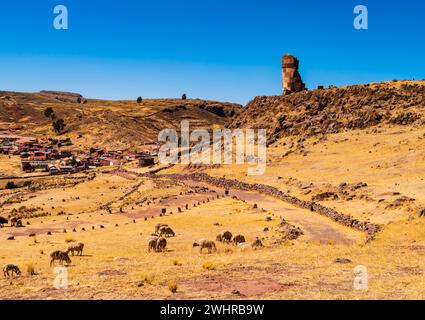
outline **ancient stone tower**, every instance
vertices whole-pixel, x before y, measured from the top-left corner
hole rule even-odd
[[[298,71],[299,65],[299,60],[293,56],[288,54],[285,54],[282,59],[282,67],[283,89],[283,95],[285,95],[302,91],[306,89],[304,84]]]

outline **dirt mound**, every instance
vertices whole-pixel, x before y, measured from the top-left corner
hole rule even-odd
[[[311,91],[306,91],[286,96],[261,96],[254,99],[237,115],[229,121],[228,126],[232,128],[242,127],[257,128],[264,128],[268,130],[269,144],[284,136],[301,135],[305,137],[339,132],[352,129],[363,129],[385,123],[393,125],[410,125],[414,124],[425,125],[425,82],[412,82],[397,82],[360,85],[341,88],[333,88]]]

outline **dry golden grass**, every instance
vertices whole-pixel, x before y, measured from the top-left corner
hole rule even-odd
[[[182,213],[131,223],[130,218],[116,214],[108,216],[106,221],[99,214],[79,214],[80,221],[88,221],[85,225],[105,223],[105,228],[73,233],[72,238],[87,244],[83,257],[71,257],[72,263],[68,269],[70,286],[65,290],[53,289],[54,270],[49,267],[49,257],[39,251],[49,252],[55,249],[66,249],[67,234],[37,235],[37,242],[27,237],[19,237],[14,241],[4,241],[6,228],[0,230],[0,241],[3,249],[0,258],[0,263],[12,262],[22,266],[31,263],[37,272],[36,276],[29,277],[25,275],[13,280],[0,280],[0,296],[21,299],[37,298],[78,299],[150,299],[179,298],[200,299],[215,298],[234,299],[233,290],[240,291],[245,297],[263,299],[305,299],[309,298],[326,299],[333,298],[344,299],[409,298],[420,299],[425,295],[423,273],[423,230],[425,221],[417,219],[409,222],[398,222],[387,226],[374,243],[365,245],[361,242],[354,245],[323,244],[311,241],[306,237],[277,246],[272,245],[275,231],[265,234],[262,228],[269,213],[254,209],[249,205],[226,197],[197,207]],[[224,228],[236,233],[243,233],[250,242],[258,236],[264,237],[266,248],[258,250],[244,250],[228,245],[218,243],[218,252],[214,254],[200,254],[198,248],[192,248],[192,243],[202,238],[214,239]],[[176,232],[176,237],[168,239],[168,251],[161,253],[147,253],[147,238],[157,222],[167,222]],[[367,266],[369,274],[369,289],[366,293],[353,290],[354,268],[357,264]],[[42,226],[55,225],[60,217],[47,217]],[[348,258],[353,262],[346,265],[333,263],[336,258]],[[179,287],[174,293],[174,284]]]
[[[22,206],[43,208],[53,215],[30,219],[31,225],[21,229],[0,228],[0,263],[16,263],[22,268],[30,264],[37,274],[31,277],[26,274],[14,279],[0,280],[0,297],[23,299],[37,298],[46,299],[259,299],[425,299],[424,261],[425,247],[425,219],[417,217],[418,210],[425,207],[423,178],[425,174],[425,128],[381,126],[373,129],[329,135],[323,142],[313,138],[305,142],[305,154],[293,149],[293,154],[283,157],[294,138],[284,138],[268,149],[268,166],[265,176],[247,176],[247,166],[224,166],[213,168],[194,169],[179,165],[162,173],[203,171],[213,176],[239,179],[246,182],[272,185],[295,196],[309,200],[317,193],[328,191],[337,192],[339,184],[365,182],[369,186],[353,191],[357,197],[350,201],[343,199],[319,201],[324,205],[363,220],[381,224],[383,229],[372,243],[364,244],[364,234],[339,225],[328,219],[274,199],[254,197],[259,209],[253,209],[252,202],[245,203],[228,197],[199,205],[177,214],[177,205],[167,206],[167,216],[145,219],[137,213],[150,207],[145,204],[135,204],[142,199],[150,199],[157,213],[165,205],[160,200],[164,197],[177,197],[189,188],[173,182],[160,182],[148,179],[127,179],[118,175],[98,173],[96,179],[73,186],[60,186],[34,192],[18,189],[22,193],[16,203],[8,204],[0,208],[0,215],[4,216],[14,209],[19,210]],[[68,239],[85,242],[86,246],[83,257],[71,257],[72,263],[68,269],[69,285],[67,290],[53,290],[54,273],[49,264],[49,251],[66,248]],[[244,234],[250,244],[257,236],[263,239],[266,248],[255,250],[217,243],[218,253],[202,254],[192,244],[202,238],[213,239],[223,230]],[[168,239],[167,252],[147,253],[147,239],[158,222],[170,224],[177,236]],[[280,246],[273,243],[280,236],[276,229],[280,216],[302,228],[306,235],[294,241],[284,241]],[[366,266],[368,273],[368,290],[358,291],[353,287],[355,266]],[[399,197],[416,199],[397,206],[391,206]],[[5,240],[12,231],[26,233],[11,241]],[[13,191],[0,190],[0,201],[10,197]],[[109,202],[114,214],[108,214],[99,207]],[[136,192],[125,198],[119,199],[142,181]],[[29,238],[26,234],[33,229],[37,234],[36,238]],[[349,263],[336,263],[335,259],[350,259]],[[130,165],[129,169],[140,172],[145,171]],[[303,186],[311,185],[311,194]],[[47,236],[49,228],[57,232]]]

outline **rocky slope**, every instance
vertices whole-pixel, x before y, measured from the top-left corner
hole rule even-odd
[[[425,82],[421,81],[394,81],[389,83],[359,85],[341,88],[333,88],[311,91],[306,91],[286,96],[261,96],[254,99],[236,116],[229,121],[228,126],[234,128],[242,127],[259,128],[265,128],[268,132],[269,144],[284,136],[292,136],[299,135],[305,137],[339,132],[352,129],[363,129],[381,124],[404,125],[425,125]]]

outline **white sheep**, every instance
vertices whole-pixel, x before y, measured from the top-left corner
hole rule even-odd
[[[217,250],[215,243],[212,241],[204,239],[202,239],[197,242],[196,244],[196,241],[193,245],[193,247],[200,247],[200,253],[202,253],[203,249],[207,249],[209,254],[210,253],[213,251],[216,252]]]
[[[79,255],[82,256],[84,247],[84,243],[80,242],[70,244],[66,252],[68,255],[71,252],[74,257],[74,252],[76,251],[78,256]]]

